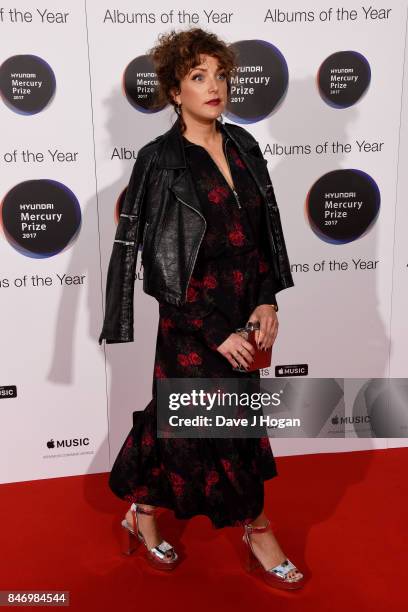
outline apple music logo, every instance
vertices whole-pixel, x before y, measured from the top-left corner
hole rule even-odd
[[[16,385],[3,385],[5,386],[0,386],[0,399],[10,398],[14,398],[17,397],[17,390]]]
[[[292,365],[280,365],[275,367],[275,377],[296,376],[304,376],[308,375],[308,364],[296,364]]]
[[[59,440],[55,441],[52,437],[46,444],[48,449],[61,448],[67,448],[81,446],[86,446],[90,444],[90,439],[86,437],[84,438],[77,438],[66,440]]]

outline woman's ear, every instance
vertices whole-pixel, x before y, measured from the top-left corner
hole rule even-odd
[[[181,103],[180,94],[180,90],[175,88],[172,88],[170,91],[170,96],[171,94],[172,98],[176,105],[182,104]]]

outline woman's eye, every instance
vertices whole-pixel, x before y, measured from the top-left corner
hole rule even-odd
[[[197,80],[197,78],[203,78],[203,75],[201,74],[197,74],[192,77],[192,80]],[[217,76],[222,79],[220,80],[224,80],[226,79],[226,75],[225,73],[221,73]]]

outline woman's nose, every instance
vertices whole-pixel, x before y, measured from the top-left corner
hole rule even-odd
[[[214,78],[213,77],[210,81],[209,87],[209,91],[214,92],[218,92],[218,83],[216,79]]]

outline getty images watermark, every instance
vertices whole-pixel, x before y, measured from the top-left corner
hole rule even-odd
[[[164,378],[155,380],[155,389],[157,412],[157,436],[163,438],[193,438],[270,437],[334,438],[355,437],[408,437],[408,379],[283,378],[261,378],[244,374],[235,378]]]
[[[177,378],[157,380],[157,431],[159,437],[202,437],[206,438],[259,437],[267,435],[266,428],[280,428],[292,427],[299,428],[301,423],[299,418],[284,417],[279,415],[281,400],[279,390],[272,393],[260,388],[259,378],[242,376],[235,378]]]
[[[170,415],[168,419],[170,426],[179,427],[183,426],[192,427],[225,427],[242,428],[264,426],[281,428],[286,427],[300,426],[300,419],[282,418],[277,418],[262,412],[256,412],[265,407],[275,407],[280,406],[280,400],[279,393],[257,392],[232,392],[219,389],[215,392],[206,391],[202,389],[193,389],[189,392],[170,392],[168,399],[168,407],[170,411],[179,411],[184,408],[188,409],[190,416]],[[214,417],[201,414],[192,415],[192,410],[196,406],[200,411],[225,410],[234,410],[234,414],[215,414]],[[245,407],[253,411],[249,417],[235,414],[237,407]]]

